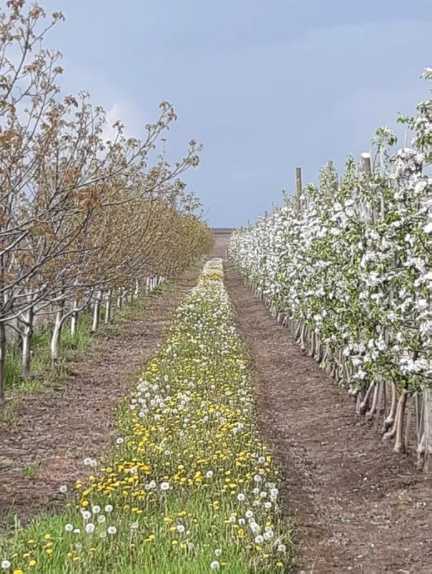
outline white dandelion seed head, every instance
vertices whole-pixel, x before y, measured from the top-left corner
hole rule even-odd
[[[110,535],[115,535],[117,532],[117,528],[114,526],[109,526],[107,529],[107,533]]]
[[[74,528],[75,527],[71,524],[69,523],[65,525],[64,530],[67,532],[73,532]]]
[[[93,523],[89,523],[85,525],[85,530],[87,534],[92,534],[95,530],[95,525]]]
[[[212,561],[210,565],[210,569],[214,571],[219,571],[220,569],[220,564],[219,562],[215,560],[216,561]]]
[[[255,544],[259,545],[263,543],[264,541],[264,537],[261,535],[257,535],[255,538]]]

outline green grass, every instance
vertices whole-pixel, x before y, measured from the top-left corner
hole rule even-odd
[[[242,343],[235,332],[231,308],[221,281],[204,281],[188,297],[178,311],[167,341],[142,374],[134,393],[118,412],[118,439],[111,456],[84,484],[78,483],[63,513],[55,516],[38,518],[24,529],[18,528],[0,543],[0,560],[11,560],[11,572],[43,574],[126,574],[202,574],[216,571],[237,574],[289,572],[291,564],[291,532],[281,517],[276,486],[279,476],[269,451],[258,435],[252,383]]]

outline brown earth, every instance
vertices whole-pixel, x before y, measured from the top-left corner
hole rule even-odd
[[[113,443],[115,410],[135,379],[133,376],[156,351],[176,308],[185,294],[196,282],[199,269],[187,273],[163,294],[148,297],[146,303],[116,322],[104,333],[96,337],[88,352],[77,362],[68,366],[73,373],[64,384],[41,393],[26,395],[25,400],[20,403],[11,425],[0,425],[0,522],[7,522],[14,513],[22,521],[40,511],[47,511],[64,503],[64,496],[59,494],[59,486],[70,484],[89,473],[89,468],[82,464],[86,457],[98,457]]]
[[[412,460],[393,453],[390,448],[382,443],[378,434],[365,420],[355,415],[351,399],[328,378],[315,361],[304,354],[285,329],[273,320],[264,306],[243,283],[239,274],[227,264],[225,283],[235,308],[239,330],[249,350],[256,380],[256,389],[260,426],[282,467],[284,478],[283,490],[285,511],[293,518],[297,547],[299,572],[311,574],[351,573],[356,574],[432,574],[432,478],[416,470]]]

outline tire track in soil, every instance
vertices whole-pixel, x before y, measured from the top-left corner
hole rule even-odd
[[[285,329],[273,320],[264,306],[242,282],[239,274],[227,264],[225,275],[225,283],[234,306],[239,330],[249,350],[256,381],[256,392],[260,427],[282,467],[284,478],[283,492],[284,510],[293,517],[297,547],[299,572],[310,574],[352,573],[357,574],[432,574],[432,481],[430,477],[416,470],[411,459],[393,453],[390,447],[383,444],[378,433],[363,419],[355,415],[352,401],[344,390],[338,389],[314,361],[303,353]]]
[[[37,513],[50,511],[64,504],[64,496],[59,494],[59,486],[72,483],[90,473],[82,463],[85,456],[98,458],[111,446],[115,430],[114,411],[136,380],[135,375],[156,352],[176,309],[187,291],[195,285],[199,272],[198,268],[184,274],[167,292],[148,298],[148,303],[133,316],[115,321],[112,329],[98,335],[88,351],[76,361],[68,363],[67,368],[72,374],[58,390],[48,389],[44,392],[26,396],[19,406],[15,423],[10,426],[0,424],[0,523],[11,513],[15,513],[24,522]],[[34,477],[25,476],[29,467],[35,467]]]

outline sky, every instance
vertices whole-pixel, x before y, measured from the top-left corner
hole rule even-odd
[[[39,0],[47,10],[61,10],[67,19],[48,35],[47,44],[63,52],[64,88],[69,94],[87,89],[95,103],[103,105],[112,121],[119,119],[125,123],[131,136],[144,134],[144,125],[157,117],[159,102],[167,100],[175,106],[178,119],[168,137],[169,158],[180,157],[192,138],[203,144],[200,167],[184,176],[188,186],[201,200],[205,219],[214,227],[236,227],[253,221],[265,211],[282,202],[282,190],[293,192],[296,166],[302,167],[305,183],[317,181],[321,166],[331,159],[342,169],[346,156],[368,151],[376,128],[384,125],[395,127],[398,114],[413,114],[417,102],[429,96],[429,85],[419,78],[422,70],[432,64],[432,0],[265,0]]]

